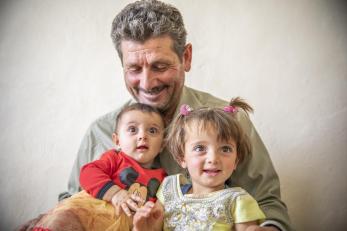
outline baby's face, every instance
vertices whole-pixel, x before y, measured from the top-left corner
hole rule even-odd
[[[147,113],[141,111],[133,110],[134,111],[129,111],[123,114],[118,124],[117,134],[113,136],[113,140],[116,145],[120,146],[121,150],[127,155],[134,159],[142,166],[146,168],[150,168],[152,164],[154,159],[160,151],[161,151],[164,133],[164,124],[162,118],[158,114],[154,113]]]
[[[213,192],[219,190],[224,189],[226,180],[230,177],[237,165],[237,147],[236,142],[232,139],[225,141],[221,141],[217,139],[217,135],[215,130],[211,125],[202,130],[197,128],[196,122],[193,122],[189,127],[186,134],[185,151],[183,159],[181,162],[181,166],[187,169],[192,180],[194,194],[201,194]]]

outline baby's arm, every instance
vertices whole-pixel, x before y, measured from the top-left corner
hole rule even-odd
[[[120,206],[124,212],[125,212],[127,216],[132,216],[134,212],[136,212],[139,207],[138,204],[144,203],[143,199],[141,197],[134,195],[136,194],[131,194],[127,191],[123,189],[116,185],[114,185],[109,189],[107,190],[102,199],[111,203],[115,207],[116,211]]]
[[[125,190],[120,187],[114,183],[112,177],[114,173],[118,170],[119,166],[118,162],[118,157],[112,150],[102,155],[103,156],[98,160],[96,160],[87,164],[82,167],[80,175],[80,183],[83,189],[84,189],[91,195],[96,198],[104,200],[110,202],[115,207],[117,212],[119,206],[129,216],[138,209],[138,205],[137,204],[143,200],[140,197],[130,194]]]
[[[133,221],[133,230],[131,231],[161,231],[163,226],[163,218],[164,210],[162,204],[161,204],[158,199],[156,203],[154,203],[150,201],[146,202],[144,206],[138,209],[134,216]]]

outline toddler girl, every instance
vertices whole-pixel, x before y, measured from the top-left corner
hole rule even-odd
[[[165,178],[157,193],[158,200],[156,204],[146,203],[144,207],[138,210],[134,218],[135,230],[145,230],[148,224],[148,230],[161,230],[163,225],[164,230],[251,230],[256,228],[259,221],[266,218],[254,198],[240,187],[228,187],[227,183],[238,164],[251,158],[251,145],[249,139],[242,129],[237,119],[238,114],[252,112],[252,108],[239,98],[231,100],[230,105],[223,108],[200,108],[194,110],[187,105],[182,106],[179,114],[172,123],[167,137],[168,147],[177,162],[187,170],[187,177],[181,174],[169,176]]]

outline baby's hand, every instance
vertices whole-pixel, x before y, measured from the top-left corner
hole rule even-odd
[[[131,216],[136,212],[139,207],[138,208],[138,203],[143,203],[143,199],[133,194],[129,194],[128,191],[121,189],[123,190],[119,190],[112,198],[111,201],[112,205],[116,208],[120,206],[127,216]]]

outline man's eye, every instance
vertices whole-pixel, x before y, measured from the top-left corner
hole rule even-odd
[[[152,67],[154,71],[161,72],[163,72],[167,70],[168,69],[168,65],[164,64],[159,64],[155,65]]]
[[[137,128],[133,126],[129,126],[131,127],[128,127],[127,131],[131,133],[136,133],[137,132]]]
[[[135,66],[130,66],[132,67],[128,67],[127,70],[132,73],[137,73],[141,72],[141,67]]]
[[[149,128],[149,133],[154,134],[158,133],[160,131],[156,128],[154,127],[150,127],[152,128]]]
[[[192,149],[197,152],[201,152],[205,151],[205,147],[202,145],[197,145]]]

